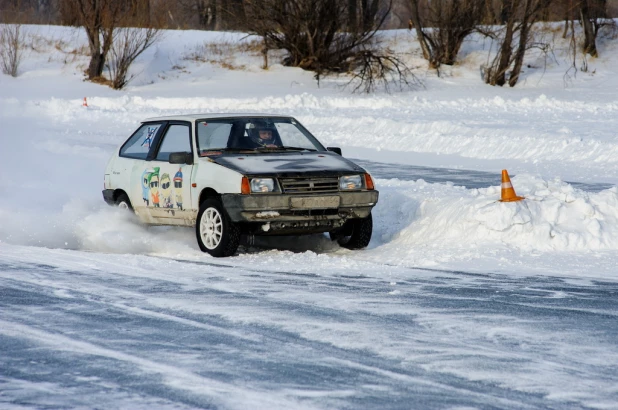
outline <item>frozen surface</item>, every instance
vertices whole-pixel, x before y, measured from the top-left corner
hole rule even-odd
[[[346,78],[326,78],[319,89],[309,72],[275,65],[262,71],[260,53],[236,44],[252,42],[242,33],[171,31],[137,61],[130,85],[124,92],[82,81],[87,59],[80,51],[86,43],[83,32],[60,27],[28,26],[30,47],[18,78],[0,77],[0,408],[267,408],[615,408],[618,402],[617,284],[618,266],[618,42],[607,37],[600,40],[601,58],[588,60],[589,71],[568,74],[567,45],[556,39],[554,58],[544,61],[531,54],[520,84],[513,89],[484,86],[479,79],[479,65],[486,60],[486,44],[477,39],[464,44],[461,63],[440,73],[416,70],[425,87],[394,94],[355,95],[340,87]],[[104,205],[101,195],[105,162],[145,117],[198,112],[272,112],[295,116],[327,146],[340,146],[346,158],[355,158],[375,176],[381,199],[374,211],[374,235],[368,249],[354,253],[340,248],[323,235],[257,239],[255,246],[242,246],[237,257],[217,261],[199,251],[192,229],[142,226],[128,215]],[[391,45],[409,53],[412,65],[422,64],[409,31],[385,33]],[[506,168],[523,203],[500,203],[500,171]],[[215,42],[229,51],[224,57],[206,46]]]
[[[618,399],[616,303],[617,283],[564,280],[542,275],[525,278],[493,273],[475,274],[444,270],[417,270],[359,261],[346,255],[295,254],[281,251],[244,254],[234,259],[212,262],[196,255],[188,259],[130,255],[109,256],[104,254],[10,246],[0,248],[0,309],[0,340],[4,353],[0,358],[0,403],[26,407],[185,408],[448,408],[452,407],[483,408],[613,407]]]

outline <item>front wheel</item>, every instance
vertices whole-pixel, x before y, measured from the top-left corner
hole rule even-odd
[[[236,251],[240,242],[240,228],[233,223],[229,218],[220,201],[213,198],[204,201],[201,205],[197,216],[196,229],[197,242],[201,250],[215,257],[223,257],[232,256]]]
[[[345,222],[344,226],[336,230],[329,233],[331,240],[336,240],[340,246],[349,249],[361,249],[367,247],[371,239],[373,226],[371,213],[367,217],[358,219],[351,219]]]

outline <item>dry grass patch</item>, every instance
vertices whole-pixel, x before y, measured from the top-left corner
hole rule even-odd
[[[258,56],[262,57],[262,53],[263,46],[261,42],[257,40],[239,42],[225,41],[212,43],[210,42],[202,44],[192,51],[182,57],[185,60],[212,64],[228,70],[247,70],[246,64],[236,64],[236,57],[239,55]]]

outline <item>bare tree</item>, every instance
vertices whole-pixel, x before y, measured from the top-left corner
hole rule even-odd
[[[62,0],[63,6],[71,15],[74,20],[73,24],[81,26],[85,29],[87,35],[90,53],[90,62],[87,71],[87,76],[90,81],[102,76],[106,57],[112,45],[114,28],[118,25],[124,11],[126,3],[121,0]]]
[[[486,68],[485,77],[485,82],[491,85],[503,86],[507,81],[507,73],[511,70],[508,79],[509,86],[514,87],[519,79],[526,51],[533,46],[539,47],[539,44],[532,44],[531,28],[538,19],[542,10],[548,5],[545,3],[552,0],[504,0],[501,15],[505,22],[505,26],[497,33],[489,31],[485,33],[500,40],[498,52],[490,65]]]
[[[607,0],[578,0],[580,19],[584,34],[584,53],[594,57],[598,57],[598,50],[596,46],[596,39],[600,30],[605,26],[615,26],[615,22],[611,19],[608,18],[607,5]]]
[[[244,27],[244,12],[242,0],[177,0],[177,5],[175,8],[180,11],[184,19],[189,25],[197,23],[197,27],[206,30],[225,30],[234,28],[237,29]],[[170,7],[174,8],[171,4]]]
[[[596,33],[593,26],[593,19],[589,5],[587,0],[580,0],[579,5],[580,3],[580,19],[582,24],[584,35],[584,53],[596,58],[598,55],[596,44]]]
[[[122,89],[134,77],[129,75],[129,69],[131,65],[137,58],[141,54],[158,40],[161,36],[161,30],[154,28],[133,28],[126,27],[122,28],[117,28],[114,33],[114,42],[110,49],[108,60],[106,64],[110,74],[111,86],[115,89]]]
[[[46,24],[52,23],[55,17],[53,11],[52,0],[0,0],[0,22],[7,22],[25,24],[29,23]]]
[[[451,65],[456,62],[457,55],[465,38],[474,31],[482,21],[486,8],[485,1],[491,0],[434,0],[430,1],[418,0],[411,0],[411,21],[416,31],[418,39],[424,58],[429,61],[430,68],[437,68],[442,64]],[[422,14],[421,10],[426,10]]]
[[[89,80],[96,80],[102,76],[108,54],[114,43],[114,35],[118,27],[151,27],[151,15],[150,0],[59,0],[59,6],[63,19],[69,24],[83,27],[86,31],[90,53],[90,62],[86,72]]]
[[[0,63],[3,73],[14,77],[18,77],[19,68],[22,59],[25,42],[25,37],[21,29],[21,24],[0,24]]]
[[[357,32],[359,23],[358,18],[358,0],[348,0],[347,12],[348,20],[348,32]]]

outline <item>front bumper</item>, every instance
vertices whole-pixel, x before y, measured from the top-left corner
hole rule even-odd
[[[223,204],[232,221],[237,222],[294,222],[340,220],[344,221],[350,218],[363,218],[368,216],[378,200],[379,195],[378,191],[371,191],[341,192],[333,194],[297,195],[275,194],[250,195],[232,194],[226,194],[222,195]]]

